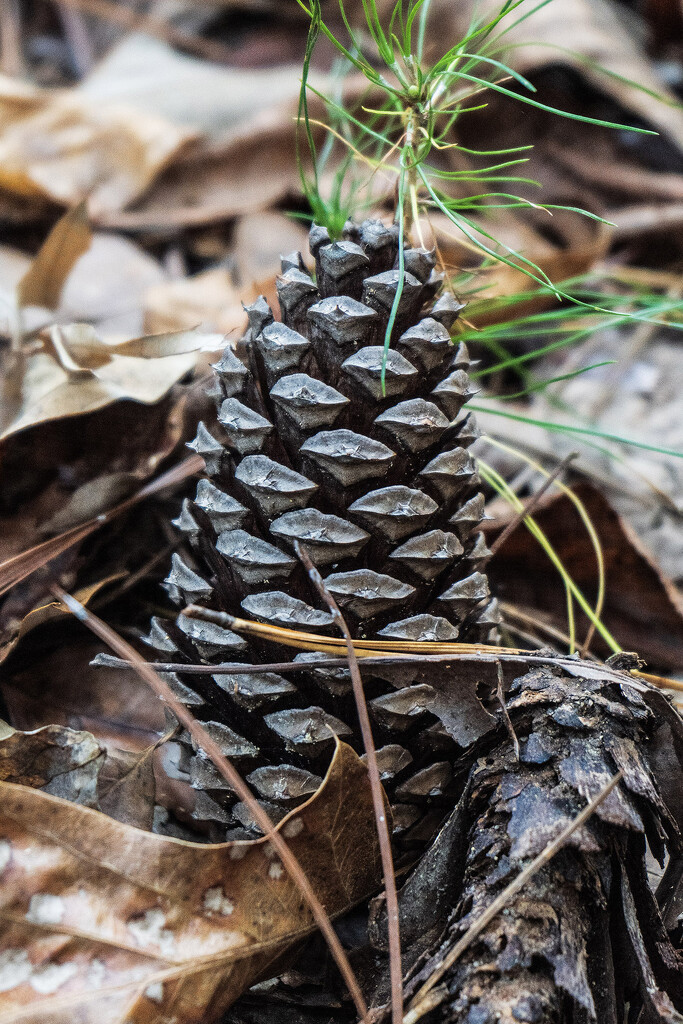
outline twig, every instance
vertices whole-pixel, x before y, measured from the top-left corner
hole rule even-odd
[[[533,609],[526,611],[510,603],[500,601],[500,608],[507,627],[514,630],[516,627],[512,624],[516,621],[525,625],[532,627],[550,640],[561,643],[565,647],[569,647],[570,639],[567,634],[553,626],[542,618],[542,613]],[[587,650],[586,657],[593,662],[599,662],[598,657]],[[540,638],[533,636],[534,642],[539,642]],[[521,632],[517,634],[523,637],[527,635]],[[514,620],[512,623],[506,620]]]
[[[459,661],[496,666],[497,662],[546,664],[563,668],[575,675],[578,670],[592,678],[612,678],[616,682],[623,683],[625,674],[602,664],[585,661],[578,664],[576,659],[565,655],[549,655],[533,650],[471,645],[445,644],[434,642],[409,645],[419,649],[398,653],[395,648],[401,648],[401,641],[395,644],[387,643],[384,649],[367,650],[354,641],[354,652],[368,666],[404,665],[411,662],[442,664]],[[286,662],[251,666],[238,662],[203,666],[179,663],[166,663],[157,665],[158,670],[194,674],[249,674],[256,671],[302,671],[305,667],[301,662]],[[229,614],[190,604],[182,612],[187,616],[233,628],[236,620]],[[637,686],[637,678],[643,678],[661,688],[683,691],[683,681],[652,675],[634,670],[628,674],[629,681]],[[279,640],[285,645],[301,650],[329,650],[334,642],[328,637],[303,634],[315,637],[320,643],[299,643],[293,639]],[[331,658],[315,662],[317,667],[348,667],[347,658]],[[270,639],[277,643],[277,632],[274,628]],[[428,647],[438,649],[433,655],[425,652]],[[296,635],[296,631],[283,630],[282,632]]]
[[[623,773],[619,771],[570,823],[528,864],[484,911],[457,942],[415,996],[411,1003],[411,1007],[403,1020],[403,1024],[414,1024],[430,1010],[440,1003],[447,994],[444,986],[438,997],[433,991],[437,983],[468,947],[481,933],[484,929],[537,872],[542,867],[552,859],[574,832],[590,818],[596,809],[607,797],[623,777]]]
[[[524,506],[508,524],[499,536],[490,546],[491,553],[495,554],[524,519],[535,511],[540,501],[549,488],[573,460],[578,457],[579,452],[571,452],[555,468],[555,470],[549,475],[536,493],[526,502]]]
[[[367,1021],[367,1007],[353,971],[330,920],[297,859],[276,827],[230,761],[224,756],[216,742],[180,701],[173,694],[168,685],[134,649],[101,620],[56,584],[50,589],[75,617],[134,666],[139,675],[166,704],[181,724],[185,727],[199,747],[204,751],[240,799],[245,803],[254,819],[277,852],[290,877],[295,881],[308,904],[316,924],[324,936],[352,997],[357,1011],[362,1020]]]
[[[88,28],[81,12],[74,7],[70,6],[67,0],[55,0],[74,62],[80,77],[85,76],[94,66],[96,62],[95,52]]]
[[[616,226],[611,229],[611,233],[613,242],[620,242],[647,234],[680,231],[683,227],[683,201],[647,205],[639,204],[606,211],[603,215],[606,220],[613,221]],[[680,283],[679,275],[676,275],[677,282]]]
[[[374,742],[360,670],[351,635],[346,622],[334,598],[327,588],[320,574],[312,562],[306,548],[298,541],[294,541],[295,552],[304,566],[311,581],[330,611],[339,630],[346,641],[348,664],[366,758],[374,808],[383,869],[387,911],[392,1024],[401,1024],[403,1013],[403,993],[398,901],[392,852],[386,812],[384,791],[381,783]]]

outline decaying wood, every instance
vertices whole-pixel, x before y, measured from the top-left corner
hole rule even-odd
[[[564,1022],[680,1021],[683,1004],[683,961],[665,927],[678,900],[681,854],[681,806],[671,785],[671,760],[662,768],[662,752],[682,743],[681,721],[662,695],[634,687],[629,679],[585,677],[543,665],[511,680],[505,704],[520,745],[520,757],[503,723],[496,733],[498,743],[475,746],[463,759],[471,764],[463,796],[429,852],[431,871],[422,864],[401,892],[403,939],[413,964],[406,990],[409,1022],[469,1024]],[[534,875],[444,973],[441,969],[462,936],[508,885],[619,771],[623,779],[586,824],[574,832],[563,849]],[[656,898],[648,884],[645,861],[648,850],[668,870]],[[383,947],[383,915],[381,909],[371,927],[375,946]],[[424,933],[446,923],[441,935],[426,952]],[[434,892],[447,894],[435,913]]]

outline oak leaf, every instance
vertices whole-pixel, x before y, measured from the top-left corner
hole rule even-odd
[[[143,832],[93,811],[24,787],[2,783],[0,787],[0,1022],[30,1024],[162,1024],[211,1024],[245,988],[277,972],[283,955],[314,929],[312,917],[296,885],[286,873],[267,838],[204,846]],[[377,888],[381,873],[370,788],[364,766],[351,748],[340,742],[323,785],[309,801],[290,813],[278,826],[331,917],[342,912]]]

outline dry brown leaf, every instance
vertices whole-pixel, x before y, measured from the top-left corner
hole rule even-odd
[[[77,804],[94,807],[124,823],[152,831],[155,785],[153,759],[158,743],[139,751],[123,750],[115,747],[106,750],[90,732],[53,724],[26,732],[16,730],[0,719],[0,781],[37,789]]]
[[[527,9],[509,15],[498,28],[506,32],[500,42],[507,48],[500,58],[515,70],[525,73],[552,64],[569,65],[603,93],[610,95],[619,105],[670,136],[679,147],[683,146],[683,111],[677,98],[656,73],[655,67],[638,34],[629,24],[629,12],[610,0],[562,0],[557,3],[529,4]],[[443,38],[453,42],[467,34],[474,15],[482,23],[500,13],[500,0],[468,0],[455,4],[450,0],[434,0],[430,9],[429,29],[436,53],[443,53]],[[630,81],[663,97],[665,102],[659,102],[646,92],[632,88]],[[393,0],[381,0],[379,7],[386,15],[393,6]],[[360,3],[354,3],[358,16],[362,18]]]
[[[29,732],[16,731],[0,719],[0,782],[33,788],[83,806],[95,806],[97,799],[97,785],[98,775],[104,761],[104,750],[90,733],[51,725]]]
[[[129,230],[145,228],[179,228],[206,225],[247,213],[265,209],[300,190],[300,178],[296,163],[294,129],[295,103],[264,113],[251,124],[245,125],[241,133],[221,146],[207,150],[195,149],[185,157],[173,162],[134,209],[99,215],[96,219],[101,226]]]
[[[302,223],[275,211],[260,212],[240,217],[235,227],[233,237],[234,256],[239,280],[242,285],[259,285],[262,281],[273,280],[281,272],[280,257],[295,252],[301,253],[305,263],[313,267],[308,247],[308,232]]]
[[[61,322],[85,321],[97,325],[99,331],[104,337],[127,336],[143,333],[143,297],[148,289],[165,281],[166,275],[160,264],[131,239],[108,232],[94,232],[91,247],[79,260],[64,285],[58,312]]]
[[[54,600],[33,609],[25,615],[15,631],[5,629],[0,643],[0,664],[4,661],[21,639],[40,626],[60,618],[68,618],[69,614],[61,603]],[[125,574],[117,573],[79,590],[80,595],[77,599],[87,606],[94,596],[111,583],[122,578]]]
[[[112,227],[129,227],[156,224],[179,226],[207,224],[253,210],[262,210],[300,187],[294,147],[294,123],[301,71],[299,64],[290,63],[256,69],[219,67],[207,61],[183,55],[159,39],[137,33],[121,41],[79,87],[78,93],[88,102],[116,101],[169,122],[176,128],[191,128],[201,139],[171,164],[134,209],[120,212],[120,208],[96,212],[97,223]],[[314,84],[324,88],[323,79],[314,75]]]
[[[43,90],[0,75],[0,119],[3,129],[0,145],[0,187],[20,197],[42,202],[47,199],[62,205],[73,205],[87,198],[92,215],[121,209],[139,197],[167,164],[192,137],[193,133],[141,109],[80,95],[78,90]]]
[[[605,255],[609,244],[609,231],[605,226],[572,213],[555,212],[553,227],[563,244],[553,244],[522,217],[506,211],[495,211],[495,229],[488,220],[484,228],[490,233],[494,230],[501,254],[509,257],[503,246],[507,246],[535,264],[556,284],[587,272]],[[508,316],[505,309],[479,310],[476,300],[488,301],[530,291],[534,286],[533,280],[522,271],[501,263],[488,266],[474,277],[475,299],[466,316],[478,327]],[[423,235],[428,246],[435,241],[446,266],[450,268],[478,267],[482,256],[444,215],[433,215],[423,227]],[[515,305],[515,316],[520,317],[557,304],[553,295],[544,295]],[[491,241],[480,234],[479,239],[489,247]],[[471,217],[474,224],[478,218]]]
[[[198,134],[212,146],[221,145],[273,105],[296,101],[300,92],[301,64],[291,63],[256,68],[229,67],[181,53],[169,44],[148,34],[137,33],[128,35],[110,51],[77,88],[78,95],[92,104],[113,103],[126,105]]]
[[[312,930],[312,918],[295,884],[287,875],[267,839],[203,846],[144,833],[92,811],[23,787],[3,784],[0,821],[3,904],[2,908],[0,1020],[5,1024],[88,1024],[161,1024],[171,1019],[178,1024],[211,1024],[246,987],[276,971],[282,955]],[[343,911],[378,887],[380,864],[370,791],[365,769],[351,747],[339,744],[322,788],[305,804],[288,815],[279,826],[330,916]]]
[[[0,436],[0,440],[46,421],[88,413],[121,399],[129,399],[147,404],[157,403],[179,379],[195,367],[203,352],[216,352],[224,346],[223,336],[192,331],[174,332],[134,339],[119,344],[101,341],[92,325],[72,324],[53,328],[43,339],[43,347],[26,358],[22,386],[21,407]]]
[[[82,201],[58,220],[46,238],[27,272],[23,275],[17,287],[18,305],[22,307],[30,305],[55,309],[59,302],[63,286],[75,263],[89,249],[92,239],[86,204]]]
[[[167,279],[161,265],[130,239],[108,232],[93,232],[90,246],[77,261],[64,282],[58,306],[51,312],[41,307],[31,307],[22,311],[22,326],[27,334],[53,323],[89,322],[95,324],[104,336],[141,334],[143,330],[142,304],[144,292]],[[31,258],[10,246],[0,246],[0,332],[10,335],[16,319],[11,312],[17,305],[16,292],[19,282],[31,269]]]
[[[140,752],[117,749],[110,750],[98,776],[98,801],[100,809],[109,816],[128,825],[150,831],[153,825],[155,794],[156,789],[154,767],[154,755],[157,745],[155,744]]]
[[[652,61],[619,5],[609,0],[562,0],[561,13],[558,4],[534,5],[535,9],[526,20],[521,20],[505,37],[506,44],[514,47],[508,56],[517,70],[525,71],[552,63],[570,65],[602,92],[611,96],[619,106],[640,116],[643,121],[666,133],[679,147],[683,147],[683,111],[677,98],[656,73]],[[500,9],[497,0],[487,0],[482,6],[490,11]],[[642,89],[659,94],[666,102],[659,102]],[[641,89],[633,88],[630,82],[636,83]]]
[[[141,753],[156,742],[166,726],[163,705],[149,687],[130,671],[91,666],[92,661],[102,649],[102,643],[72,629],[67,632],[65,624],[63,636],[69,640],[51,647],[36,644],[23,661],[23,652],[19,651],[11,672],[4,670],[0,685],[8,716],[16,728],[29,731],[51,724],[55,724],[91,733],[108,752],[121,749]]]

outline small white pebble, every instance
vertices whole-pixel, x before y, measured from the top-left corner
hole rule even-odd
[[[152,908],[140,917],[129,920],[127,924],[128,931],[132,934],[138,944],[143,947],[147,947],[151,945],[158,945],[164,956],[171,956],[175,951],[175,940],[172,932],[164,927],[166,920],[164,913],[160,908]]]
[[[11,947],[0,954],[0,993],[8,991],[19,986],[29,979],[32,972],[32,965],[25,950]]]
[[[30,985],[38,994],[45,995],[54,993],[78,972],[78,966],[73,963],[64,963],[62,964],[48,964],[34,972],[29,980]]]
[[[268,871],[269,877],[276,880],[281,878],[283,874],[283,868],[282,864],[275,860],[270,866]]]

